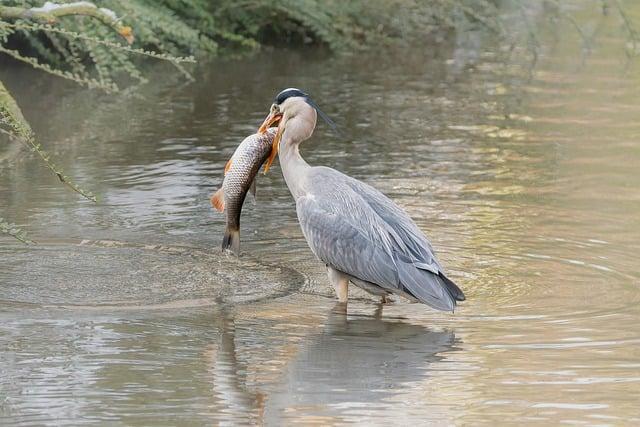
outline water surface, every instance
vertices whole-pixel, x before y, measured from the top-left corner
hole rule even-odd
[[[437,47],[333,59],[318,52],[269,52],[250,59],[214,63],[201,69],[194,84],[183,84],[169,72],[157,71],[157,83],[128,96],[108,97],[59,85],[38,75],[26,80],[24,70],[2,69],[2,75],[23,106],[40,139],[73,178],[99,195],[99,204],[78,199],[24,151],[9,155],[17,165],[0,164],[0,205],[2,216],[25,227],[38,246],[23,246],[6,237],[0,238],[0,424],[34,425],[47,424],[207,425],[212,423],[333,424],[348,422],[403,425],[427,421],[437,424],[640,424],[640,273],[637,266],[640,249],[640,75],[636,64],[624,57],[617,19],[588,17],[602,27],[591,51],[582,56],[578,34],[543,37],[535,64],[526,50],[509,53],[503,43],[466,34]],[[382,309],[368,296],[356,293],[347,314],[337,309],[322,266],[308,249],[296,221],[295,208],[277,166],[258,180],[258,203],[247,202],[242,223],[243,256],[238,260],[219,253],[224,219],[209,208],[208,196],[221,183],[223,166],[239,142],[261,124],[274,94],[290,85],[307,89],[341,128],[345,137],[339,140],[322,124],[303,150],[309,163],[329,165],[378,187],[406,209],[430,238],[449,274],[466,291],[467,299],[453,315],[401,301]]]

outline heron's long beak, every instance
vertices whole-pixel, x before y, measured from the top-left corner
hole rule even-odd
[[[267,131],[268,128],[272,127],[272,126],[280,121],[282,117],[282,113],[278,111],[272,111],[265,119],[260,127],[258,131],[258,133],[263,134]]]
[[[277,155],[280,139],[281,139],[284,127],[281,121],[283,115],[279,112],[272,111],[267,117],[259,128],[258,133],[263,134],[273,125],[277,123],[279,124],[277,132],[273,140],[272,145],[272,149],[269,157],[265,163],[264,169],[264,173],[266,174],[274,160]]]

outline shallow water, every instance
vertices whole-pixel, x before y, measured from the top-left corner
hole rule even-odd
[[[0,163],[0,206],[3,218],[20,223],[39,244],[27,247],[0,236],[0,424],[38,425],[47,423],[157,425],[263,422],[270,424],[334,424],[356,422],[371,424],[628,424],[640,424],[640,272],[637,267],[640,250],[640,75],[637,65],[624,57],[617,19],[584,17],[602,27],[590,53],[581,56],[578,36],[567,29],[563,38],[543,37],[537,63],[529,63],[527,52],[506,53],[502,44],[468,34],[435,49],[333,59],[318,52],[270,52],[252,59],[213,63],[198,74],[196,83],[184,85],[163,70],[157,73],[158,84],[131,95],[112,98],[73,89],[45,79],[35,86],[15,70],[2,70],[2,76],[16,94],[42,142],[77,181],[99,194],[99,204],[78,199],[24,152],[9,154],[18,167]],[[314,259],[298,229],[294,206],[277,167],[258,181],[258,201],[245,206],[242,230],[243,257],[238,260],[220,254],[223,220],[208,205],[208,196],[220,184],[222,167],[240,140],[259,126],[276,91],[291,86],[306,88],[346,134],[339,140],[322,124],[303,150],[309,163],[329,165],[378,187],[406,209],[431,239],[444,265],[468,296],[453,315],[400,301],[380,309],[373,300],[357,292],[346,314],[337,310],[321,264]]]

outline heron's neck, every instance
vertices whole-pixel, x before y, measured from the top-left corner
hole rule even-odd
[[[296,141],[288,136],[286,130],[280,143],[279,152],[279,158],[281,167],[285,181],[295,200],[301,195],[305,193],[303,186],[305,181],[306,174],[310,167],[302,157],[299,151],[299,146],[301,141]]]

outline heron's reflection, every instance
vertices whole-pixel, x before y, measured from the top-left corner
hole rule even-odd
[[[267,384],[262,387],[262,393],[248,390],[245,382],[238,373],[245,370],[237,364],[233,319],[223,319],[218,349],[212,362],[212,372],[214,376],[214,392],[234,420],[247,416],[273,425],[284,418],[313,416],[334,417],[349,409],[370,410],[380,409],[385,398],[411,391],[403,385],[424,379],[428,375],[430,363],[443,359],[442,354],[453,349],[456,336],[451,332],[436,332],[421,326],[397,320],[381,318],[379,311],[370,316],[348,316],[339,304],[329,314],[325,325],[322,331],[306,338],[294,359],[285,366],[279,380],[274,384]]]
[[[380,402],[393,395],[404,393],[403,384],[420,380],[427,375],[429,364],[440,359],[442,353],[452,349],[455,339],[452,332],[433,332],[421,326],[400,321],[381,318],[379,309],[372,317],[363,316],[359,317],[349,316],[338,305],[331,312],[322,333],[309,338],[294,361],[287,366],[281,381],[268,396],[265,407],[265,419],[274,421],[286,416],[335,416],[350,410],[375,410],[380,408]]]

